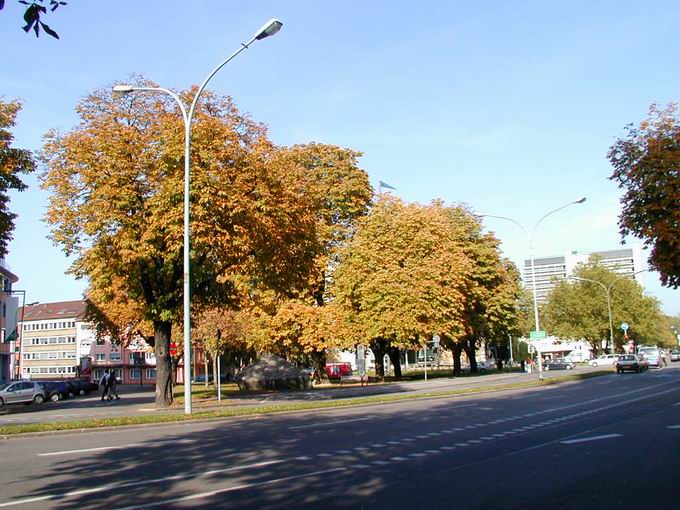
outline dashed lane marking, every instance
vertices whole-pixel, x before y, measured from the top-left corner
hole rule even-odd
[[[560,443],[565,444],[573,444],[587,442],[600,440],[618,437],[622,437],[622,434],[605,434],[607,435],[593,436],[584,438],[574,439],[570,440],[560,441]]]

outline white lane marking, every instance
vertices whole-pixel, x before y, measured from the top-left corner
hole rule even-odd
[[[396,461],[404,461],[408,460],[408,459],[404,457],[396,456],[397,457],[393,457],[389,460]]]
[[[618,437],[622,437],[622,434],[607,434],[605,435],[595,436],[584,438],[561,441],[559,443],[566,444],[573,444],[585,442],[594,441]]]
[[[290,427],[289,426],[289,430],[295,430],[300,429],[320,427],[331,426],[333,425],[347,423],[368,420],[372,419],[368,417],[363,417],[365,418],[360,418],[354,419],[323,423],[317,423],[313,424]]]
[[[429,449],[431,450],[425,450],[425,453],[432,454],[439,454],[440,452],[439,450],[435,450]]]
[[[371,447],[376,448],[382,448],[386,446],[383,444],[377,443],[375,444],[370,445]]]
[[[379,465],[377,466],[389,465],[390,463],[386,461],[374,461],[370,463],[373,465]]]
[[[677,402],[671,405],[674,407],[680,406],[680,402]]]
[[[665,428],[672,429],[680,429],[680,425],[670,425],[672,426],[668,426]]]
[[[411,457],[422,457],[427,455],[424,453],[412,453],[408,455]]]
[[[357,451],[365,451],[369,450],[369,448],[361,447],[355,447],[354,450]]]
[[[200,493],[193,494],[181,497],[151,503],[143,505],[136,505],[119,509],[122,510],[128,510],[157,507],[162,506],[167,506],[171,504],[210,497],[225,493],[238,491],[244,489],[275,484],[292,480],[304,478],[328,473],[346,471],[347,468],[335,468],[333,469],[318,471],[304,474],[269,480],[263,482],[251,483]]]
[[[77,453],[91,452],[112,450],[123,449],[132,447],[143,446],[143,443],[134,443],[130,444],[113,446],[97,447],[93,448],[72,450],[60,451],[55,452],[41,453],[37,454],[37,456],[50,456],[65,455]]]
[[[466,447],[470,445],[466,443],[465,443],[456,443],[455,446],[460,447]]]
[[[361,464],[355,464],[351,466],[352,468],[361,469],[366,469],[371,467],[369,465]]]
[[[387,444],[392,445],[399,445],[402,443],[399,441],[388,441]]]
[[[429,437],[426,435],[419,435],[415,437],[419,439],[425,439]]]
[[[456,448],[457,447],[448,446],[444,446],[439,449],[441,450],[446,450],[444,451],[455,450]]]
[[[252,464],[212,470],[200,473],[188,473],[173,475],[157,479],[145,480],[130,482],[123,482],[106,484],[101,486],[61,493],[55,493],[43,496],[23,499],[0,503],[0,507],[7,507],[47,500],[60,499],[73,496],[103,492],[114,489],[118,489],[145,485],[170,481],[176,481],[191,478],[201,477],[245,469],[255,468],[284,463],[290,460],[275,460],[273,461],[266,461]]]
[[[432,432],[434,433],[429,433],[428,436],[432,436],[433,437],[437,436],[441,436],[441,433],[437,432]]]
[[[339,450],[334,453],[338,454],[347,454],[352,453],[348,450]]]

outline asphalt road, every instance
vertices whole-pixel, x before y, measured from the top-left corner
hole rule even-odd
[[[386,384],[375,384],[368,386],[347,386],[339,388],[326,388],[307,391],[288,391],[232,394],[220,405],[235,406],[252,406],[343,399],[356,397],[402,393],[413,394],[524,382],[538,379],[538,373],[527,374],[518,372],[501,374],[492,372],[482,376],[432,379],[428,381],[407,382]],[[0,410],[0,425],[55,422],[100,418],[107,418],[163,412],[183,412],[180,408],[168,409],[156,409],[154,402],[154,393],[151,387],[140,388],[132,385],[119,387],[119,392],[122,397],[120,401],[102,402],[99,395],[95,393],[82,397],[78,397],[53,403],[49,402],[39,405],[26,406],[22,405],[6,406]],[[583,366],[574,371],[554,371],[544,372],[544,378],[557,377],[574,373],[585,373],[603,369]],[[203,408],[217,405],[216,400],[211,403],[194,403],[195,408]]]
[[[3,463],[0,473],[0,508],[315,508],[380,508],[578,509],[639,508],[677,509],[680,486],[680,366],[662,370],[606,376],[572,383],[462,397],[431,399],[301,413],[100,431],[17,438],[0,441]]]

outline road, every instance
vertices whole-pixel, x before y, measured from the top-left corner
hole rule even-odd
[[[471,388],[493,385],[509,384],[537,380],[538,376],[536,372],[529,374],[518,372],[511,373],[491,373],[476,377],[441,378],[424,381],[406,382],[365,386],[347,386],[340,388],[326,388],[307,391],[272,392],[231,394],[222,405],[235,406],[251,406],[331,400],[376,395],[403,393],[413,394]],[[154,403],[154,395],[152,387],[141,389],[136,386],[126,386],[119,389],[122,399],[118,401],[102,402],[99,395],[95,393],[85,396],[37,406],[6,406],[0,410],[0,425],[54,422],[101,418],[109,418],[154,413],[181,412],[181,409],[156,409]],[[544,372],[544,378],[557,377],[574,373],[586,373],[603,369],[584,366],[574,372],[560,371]],[[196,408],[210,407],[210,403],[195,403]]]
[[[171,425],[16,438],[0,441],[4,468],[0,473],[0,508],[287,508],[367,508],[576,509],[640,508],[675,509],[680,482],[680,366],[662,370],[609,376],[538,388],[308,412]]]

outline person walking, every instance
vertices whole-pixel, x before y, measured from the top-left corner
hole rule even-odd
[[[103,388],[102,394],[101,397],[101,401],[104,401],[108,394],[109,396],[109,384],[110,376],[109,369],[105,369],[105,370],[104,374],[99,383],[99,386]]]
[[[111,371],[111,372],[107,381],[108,391],[108,401],[112,400],[115,396],[116,400],[120,400],[120,396],[117,393],[116,389],[117,383],[117,379],[115,371]]]

